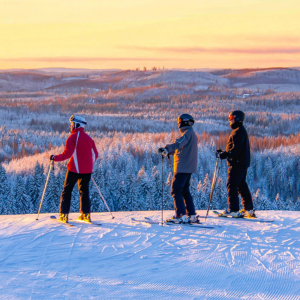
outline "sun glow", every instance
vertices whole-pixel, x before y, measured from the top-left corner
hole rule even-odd
[[[183,2],[178,0],[127,1],[115,0],[108,1],[48,0],[39,1],[35,0],[0,0],[0,69],[49,67],[118,68],[154,67],[177,68],[238,68],[247,67],[298,66],[300,59],[300,40],[299,36],[300,26],[300,2],[295,0],[216,0],[204,1],[188,0]]]

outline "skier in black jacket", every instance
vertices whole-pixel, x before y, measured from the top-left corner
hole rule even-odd
[[[248,135],[243,123],[245,115],[242,111],[237,110],[229,113],[229,121],[232,131],[227,143],[225,151],[221,152],[216,152],[216,156],[218,156],[222,159],[227,159],[228,171],[227,181],[228,199],[228,209],[222,214],[226,215],[230,215],[234,217],[240,217],[244,216],[251,217],[255,217],[255,213],[253,209],[253,203],[251,194],[247,182],[246,183],[247,170],[250,165],[250,148]],[[241,194],[243,209],[239,212],[239,201],[238,194]]]

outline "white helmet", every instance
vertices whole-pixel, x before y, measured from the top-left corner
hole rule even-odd
[[[83,117],[77,116],[72,115],[69,120],[72,124],[72,121],[75,125],[75,128],[80,128],[80,127],[84,128],[87,123],[85,119]]]

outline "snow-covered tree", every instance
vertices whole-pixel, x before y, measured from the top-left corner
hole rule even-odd
[[[9,210],[9,201],[11,188],[9,184],[5,169],[4,169],[2,165],[0,163],[0,183],[1,181],[0,188],[0,214],[7,214]]]

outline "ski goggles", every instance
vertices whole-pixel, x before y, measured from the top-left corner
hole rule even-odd
[[[235,119],[235,116],[233,115],[229,115],[228,118],[229,121],[231,121]]]

